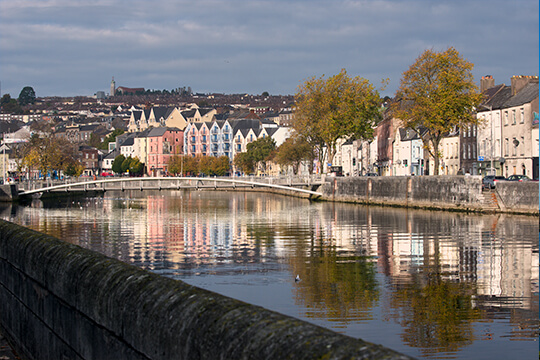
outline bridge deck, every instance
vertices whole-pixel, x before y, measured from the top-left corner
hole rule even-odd
[[[201,189],[229,189],[258,188],[262,187],[301,193],[311,196],[318,197],[322,196],[322,193],[315,191],[322,183],[322,180],[313,181],[308,177],[304,182],[298,179],[284,178],[253,178],[246,180],[227,178],[205,178],[183,177],[142,177],[140,178],[116,178],[101,180],[94,180],[72,183],[52,184],[20,191],[18,196],[23,197],[46,192],[72,192],[91,191],[158,190]]]

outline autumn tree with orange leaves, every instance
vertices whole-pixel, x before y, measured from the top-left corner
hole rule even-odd
[[[474,65],[463,58],[455,48],[449,48],[445,51],[439,53],[429,49],[423,52],[403,75],[396,96],[396,101],[393,108],[395,117],[401,119],[404,127],[414,129],[421,135],[425,149],[433,159],[435,168],[434,175],[439,175],[441,154],[439,150],[440,143],[446,135],[463,126],[474,124],[478,121],[474,115],[476,107],[480,104],[482,96],[474,82],[472,71]]]
[[[295,118],[291,127],[312,146],[321,163],[326,159],[331,164],[335,155],[338,139],[369,139],[373,137],[373,132],[376,125],[381,118],[380,104],[381,100],[378,92],[369,81],[358,76],[351,78],[344,69],[339,73],[328,78],[322,77],[318,78],[312,77],[299,86],[298,92],[295,96],[296,104]]]

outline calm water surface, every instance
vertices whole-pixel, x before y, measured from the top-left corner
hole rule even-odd
[[[537,217],[497,215],[477,215],[361,206],[348,204],[312,203],[306,200],[259,193],[180,191],[176,192],[145,192],[105,193],[105,197],[34,201],[31,205],[2,208],[3,218],[170,277],[317,324],[348,335],[383,345],[415,357],[431,359],[535,359],[538,355],[538,264],[539,222]],[[294,282],[297,273],[302,280]]]

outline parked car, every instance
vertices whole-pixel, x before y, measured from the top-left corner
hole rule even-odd
[[[510,181],[518,181],[520,182],[525,181],[529,181],[531,180],[528,176],[524,175],[511,175],[505,180]]]
[[[482,179],[482,184],[483,188],[490,189],[494,189],[496,186],[496,182],[499,181],[503,181],[507,179],[504,176],[488,175]]]
[[[369,172],[364,175],[365,176],[379,176],[377,173]]]

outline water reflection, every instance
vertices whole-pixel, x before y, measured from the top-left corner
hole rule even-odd
[[[50,202],[37,201],[26,207],[6,207],[0,210],[2,217],[162,274],[316,323],[356,337],[382,344],[411,355],[429,358],[525,358],[536,356],[538,331],[538,218],[501,215],[483,216],[386,208],[371,208],[347,204],[311,203],[306,200],[253,193],[187,192],[147,192],[107,193],[104,198],[55,200]],[[300,274],[302,281],[294,283],[295,274]]]

